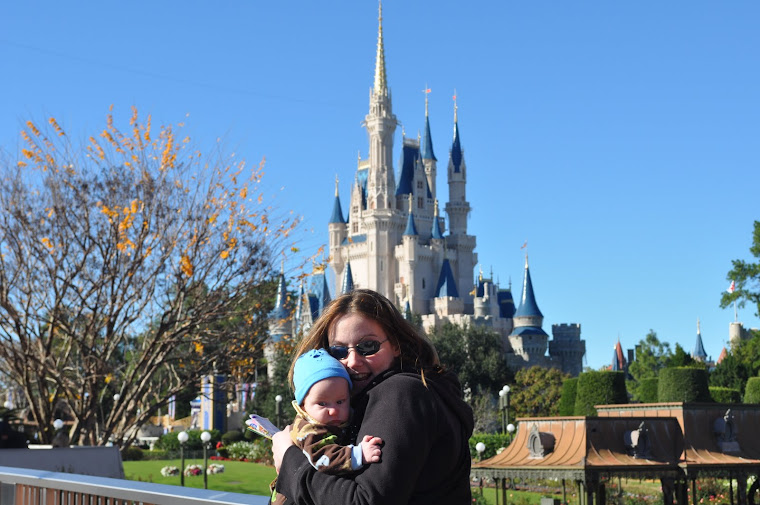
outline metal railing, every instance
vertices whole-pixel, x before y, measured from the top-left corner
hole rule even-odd
[[[225,504],[248,505],[267,505],[269,497],[182,487],[167,485],[66,473],[53,472],[0,466],[0,505],[192,505]]]

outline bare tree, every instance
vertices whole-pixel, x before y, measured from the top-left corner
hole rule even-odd
[[[263,165],[251,168],[219,152],[209,157],[194,151],[178,133],[183,125],[152,130],[150,116],[142,120],[135,109],[126,134],[115,127],[110,113],[104,131],[81,146],[73,144],[53,118],[42,128],[28,121],[22,133],[26,146],[16,159],[0,163],[0,369],[24,394],[31,418],[40,426],[42,441],[50,441],[55,409],[65,408],[73,417],[72,441],[79,444],[129,443],[136,437],[133,429],[168,404],[170,397],[203,375],[220,369],[237,376],[245,375],[260,352],[267,325],[260,309],[272,298],[271,279],[280,255],[298,251],[290,246],[300,218],[276,215],[264,202],[259,186]]]

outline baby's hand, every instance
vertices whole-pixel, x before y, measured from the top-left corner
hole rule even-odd
[[[381,455],[381,449],[382,439],[367,434],[362,440],[361,447],[362,445],[363,463],[376,463],[380,461]]]

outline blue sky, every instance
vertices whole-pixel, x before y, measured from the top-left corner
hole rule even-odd
[[[534,288],[547,331],[553,323],[580,323],[587,348],[586,365],[597,368],[610,362],[617,338],[628,349],[653,328],[662,340],[693,350],[699,317],[706,351],[716,359],[725,343],[734,310],[718,308],[732,258],[749,259],[752,223],[760,217],[756,196],[760,180],[760,3],[751,0],[606,2],[585,0],[479,2],[387,0],[384,4],[385,52],[394,111],[410,137],[424,125],[424,87],[430,87],[430,117],[436,156],[445,166],[452,133],[452,96],[457,89],[460,131],[468,169],[468,198],[473,208],[469,222],[483,270],[518,289],[522,282],[523,244],[527,239]],[[373,76],[378,6],[373,0],[317,2],[200,1],[60,2],[3,2],[0,12],[0,146],[13,156],[18,150],[18,132],[24,120],[55,116],[71,135],[85,137],[101,129],[111,103],[118,123],[126,124],[132,104],[164,125],[183,121],[196,143],[209,146],[220,137],[226,149],[255,163],[266,156],[265,189],[279,208],[305,215],[307,251],[326,242],[336,173],[345,209],[358,153],[367,157],[367,136],[362,126]],[[760,326],[752,308],[739,309],[739,320],[751,327]],[[445,170],[440,170],[438,186],[445,189]],[[400,128],[394,155],[400,154]]]

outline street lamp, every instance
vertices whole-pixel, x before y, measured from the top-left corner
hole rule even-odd
[[[502,389],[499,392],[499,408],[502,413],[502,434],[506,433],[506,428],[509,421],[509,396],[510,388],[508,385],[504,385]]]
[[[514,424],[511,423],[507,425],[507,432],[509,433],[509,437],[510,443],[511,443],[513,436],[514,431],[515,433],[515,429],[516,429]]]
[[[276,413],[276,426],[281,429],[281,403],[283,399],[283,397],[279,394],[275,396],[276,406],[275,415]]]
[[[482,458],[482,453],[485,451],[486,447],[484,443],[482,442],[478,442],[475,447],[478,454],[478,460],[479,462]]]
[[[211,434],[207,431],[202,432],[200,437],[203,444],[204,462],[204,489],[208,489],[207,479],[208,461],[208,451],[210,447]]]
[[[181,482],[181,486],[184,486],[184,474],[185,466],[184,447],[186,442],[188,441],[189,437],[188,433],[185,431],[181,431],[177,437],[180,445],[181,465],[180,470]]]

